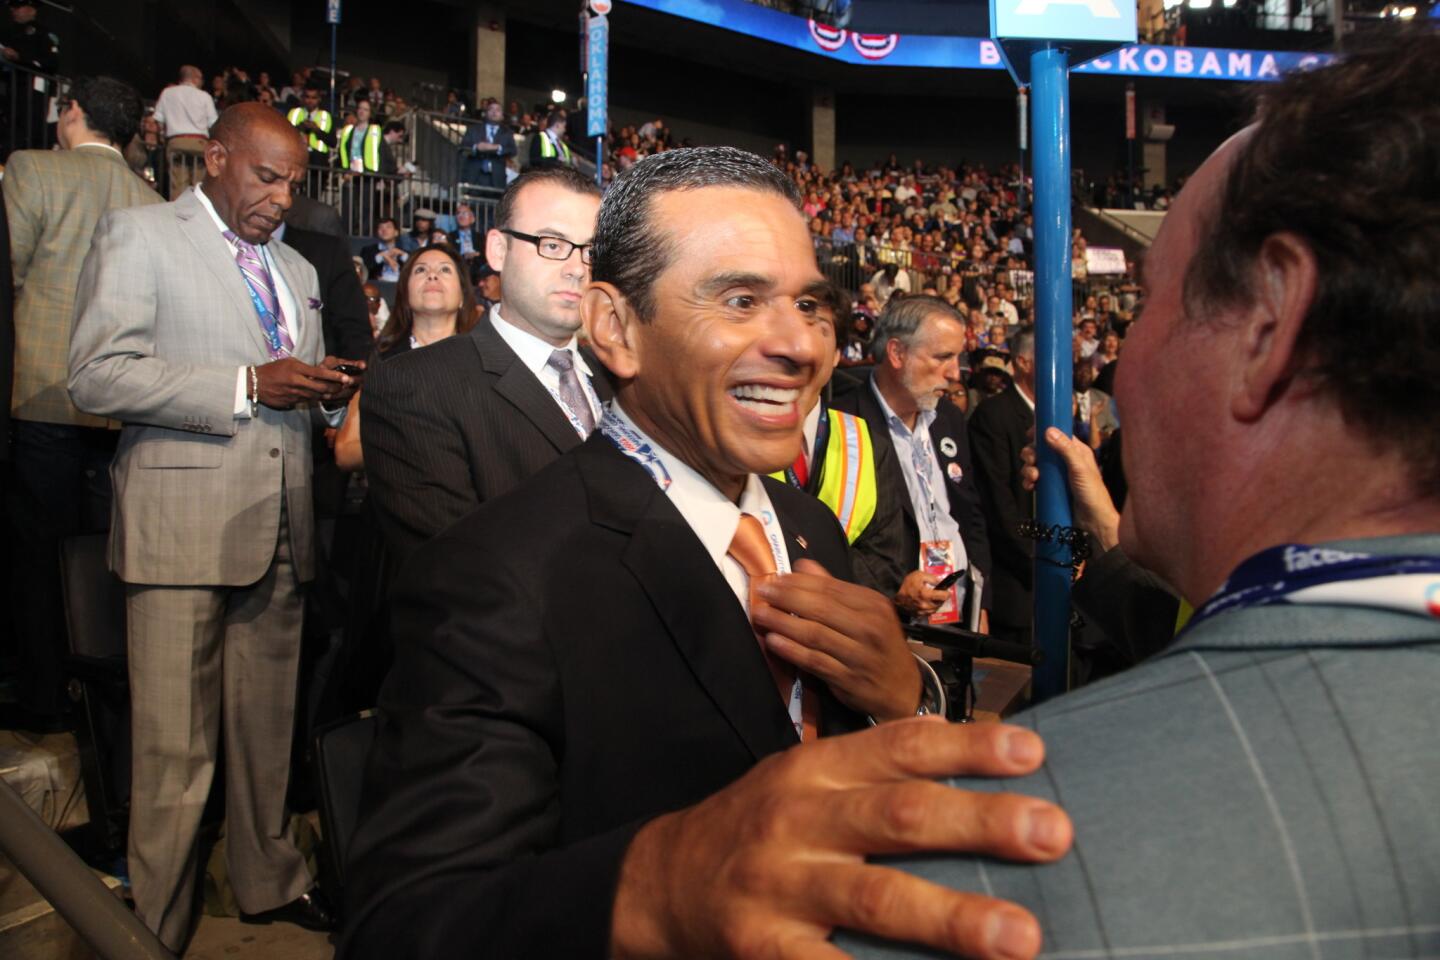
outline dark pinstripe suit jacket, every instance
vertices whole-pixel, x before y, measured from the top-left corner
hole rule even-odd
[[[362,437],[370,493],[384,539],[398,561],[404,561],[415,548],[485,502],[511,490],[582,441],[550,394],[494,329],[488,314],[469,332],[378,363],[369,370],[361,397]],[[610,400],[611,390],[593,359],[589,362],[596,375],[593,386],[602,400]]]

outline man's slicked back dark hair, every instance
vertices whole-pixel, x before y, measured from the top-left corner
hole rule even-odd
[[[1237,153],[1218,200],[1202,226],[1196,253],[1185,274],[1185,310],[1194,318],[1254,300],[1252,267],[1267,236],[1294,233],[1312,250],[1318,265],[1317,290],[1297,343],[1297,352],[1308,374],[1338,403],[1347,423],[1368,429],[1382,447],[1399,450],[1415,468],[1417,483],[1434,495],[1440,490],[1440,266],[1440,34],[1426,27],[1391,35],[1322,69],[1294,73],[1262,96],[1258,125]]]
[[[512,225],[515,201],[521,191],[533,184],[548,183],[579,194],[599,197],[602,193],[593,179],[572,168],[558,166],[534,168],[523,173],[507,187],[496,208],[495,228],[506,228]]]
[[[90,130],[106,138],[123,151],[138,132],[144,111],[143,102],[136,90],[124,82],[108,77],[80,77],[72,82],[68,94],[80,107],[85,114],[86,124]]]
[[[702,147],[670,150],[643,158],[616,178],[602,202],[594,240],[592,280],[611,283],[626,297],[643,321],[654,318],[653,280],[667,268],[671,252],[666,225],[653,222],[651,207],[655,197],[665,192],[713,187],[737,187],[776,194],[799,210],[803,199],[794,183],[768,161],[752,153],[731,147]]]

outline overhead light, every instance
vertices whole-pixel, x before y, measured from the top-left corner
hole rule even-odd
[[[1162,0],[1163,4],[1163,8],[1167,11],[1175,9],[1183,6],[1186,0]]]
[[[1209,9],[1212,4],[1212,0],[1188,0],[1188,6],[1192,9],[1198,10]]]
[[[1399,9],[1398,13],[1398,17],[1402,19],[1411,19],[1415,17],[1418,9],[1414,6],[1406,6]]]
[[[1239,0],[1222,0],[1222,3],[1225,8],[1233,8],[1238,4]]]
[[[563,104],[567,98],[567,93],[562,89],[556,88],[551,90],[551,101],[557,104]]]

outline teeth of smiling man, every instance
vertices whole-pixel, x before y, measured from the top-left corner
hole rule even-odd
[[[754,410],[773,414],[777,405],[793,405],[799,400],[800,390],[793,388],[784,388],[755,384],[745,384],[733,388],[728,392],[743,405]]]

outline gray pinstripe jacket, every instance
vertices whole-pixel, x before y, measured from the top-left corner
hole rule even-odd
[[[1062,803],[1077,825],[1074,851],[1058,863],[1036,868],[945,856],[897,860],[904,869],[955,888],[985,892],[1023,904],[1037,915],[1045,932],[1044,956],[1054,959],[1201,957],[1325,960],[1440,956],[1440,618],[1361,608],[1272,606],[1228,612],[1204,623],[1165,652],[1132,670],[1016,717],[1045,737],[1049,759],[1039,774],[1017,781],[957,781],[955,785],[978,790],[1015,790]],[[1371,552],[1440,555],[1440,534],[1345,542],[1340,547]],[[842,936],[838,941],[858,958],[909,957],[931,954]]]

